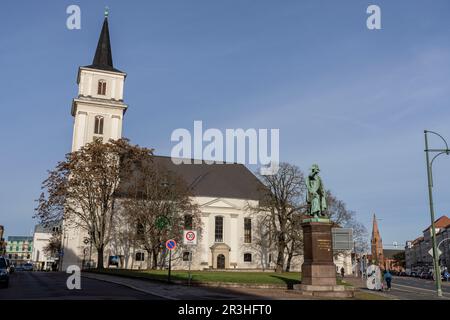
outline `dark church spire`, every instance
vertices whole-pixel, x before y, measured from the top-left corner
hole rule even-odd
[[[105,10],[105,16],[103,24],[97,46],[95,54],[93,61],[91,65],[87,66],[89,68],[104,70],[112,71],[121,72],[113,67],[112,53],[109,33],[108,18],[108,7]]]

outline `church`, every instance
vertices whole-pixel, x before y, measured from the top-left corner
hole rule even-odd
[[[260,246],[257,240],[259,215],[248,211],[249,205],[254,207],[258,204],[261,182],[244,164],[173,164],[171,157],[155,156],[155,160],[182,177],[192,187],[194,202],[199,206],[203,228],[201,237],[192,252],[191,269],[196,270],[214,269],[235,270],[270,270],[275,268],[276,252]],[[107,15],[105,17],[92,64],[79,68],[77,77],[78,95],[73,100],[71,110],[74,121],[72,151],[78,150],[84,145],[97,139],[104,141],[121,138],[123,122],[128,107],[124,100],[124,85],[127,74],[113,66],[113,62]],[[64,271],[71,265],[86,266],[95,264],[95,255],[86,240],[86,234],[63,223],[62,249],[63,255],[61,263]],[[120,268],[145,269],[147,261],[146,252],[140,248],[133,248],[127,252],[115,246],[113,241],[105,251],[105,262],[112,256],[121,256]],[[187,270],[189,262],[189,252],[179,244],[172,262],[173,269],[182,269]],[[303,260],[302,256],[295,256],[291,264],[291,271],[300,271]],[[351,270],[346,259],[341,260],[339,265],[345,265],[346,270]]]
[[[203,228],[202,236],[192,253],[192,269],[268,269],[272,263],[272,253],[259,250],[252,241],[255,230],[257,217],[246,209],[248,205],[256,206],[259,196],[258,192],[261,182],[243,164],[174,164],[169,157],[155,156],[155,160],[180,176],[191,186],[193,194],[200,209]],[[112,54],[107,17],[105,18],[92,64],[79,68],[77,80],[78,88],[78,96],[73,100],[71,111],[74,121],[72,151],[76,151],[86,144],[96,139],[103,141],[121,138],[123,120],[128,107],[124,100],[124,85],[127,74],[113,66]],[[87,235],[66,226],[63,230],[63,249],[64,255],[62,261],[64,270],[70,265],[83,265],[89,255],[93,258],[96,254],[87,253],[87,244],[83,242]],[[132,257],[125,257],[123,267],[132,268],[146,268],[146,252],[134,247],[131,253]],[[187,267],[190,253],[181,251],[178,255],[179,259],[174,261],[174,269]],[[105,262],[111,256],[124,256],[122,251],[110,247],[105,253]],[[297,263],[295,267],[300,268],[301,263]]]

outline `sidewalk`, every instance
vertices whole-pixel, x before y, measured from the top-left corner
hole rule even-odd
[[[82,277],[119,284],[144,293],[155,295],[164,299],[173,300],[241,300],[291,300],[304,300],[309,299],[284,289],[263,289],[241,288],[222,288],[196,287],[183,285],[171,284],[155,281],[122,277],[110,275],[90,273],[82,273]]]
[[[343,279],[343,282],[350,284],[355,287],[355,289],[360,291],[361,292],[367,293],[380,296],[381,297],[388,299],[393,299],[397,300],[398,299],[394,297],[385,292],[371,290],[367,289],[366,282],[366,280],[359,277],[348,276]]]
[[[109,282],[125,286],[135,290],[170,300],[266,300],[324,300],[324,298],[305,296],[294,290],[271,288],[247,288],[249,287],[235,288],[201,287],[173,284],[168,284],[163,282],[109,275],[92,273],[82,273],[82,277]],[[354,300],[378,300],[377,296],[382,299],[392,299],[392,297],[381,293],[371,291],[364,288],[363,283],[361,279],[351,278],[345,278],[346,282],[355,286],[356,290]]]

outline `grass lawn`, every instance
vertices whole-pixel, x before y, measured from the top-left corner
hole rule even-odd
[[[227,272],[212,271],[191,271],[192,281],[205,282],[217,282],[234,283],[257,284],[280,285],[292,286],[292,285],[300,283],[301,276],[299,272],[286,272],[282,273],[268,272],[235,272],[231,271]],[[95,272],[131,277],[145,278],[151,280],[155,280],[166,281],[168,272],[165,270],[153,270],[145,271],[118,269],[105,269],[100,271],[95,270]],[[171,276],[172,280],[188,281],[188,271],[172,271]],[[337,284],[350,285],[346,283],[341,283],[340,279],[338,279]]]
[[[217,282],[238,283],[257,284],[290,285],[300,283],[300,273],[296,272],[286,272],[282,273],[268,272],[225,272],[195,271],[191,271],[191,281],[208,282]],[[166,281],[168,272],[165,270],[156,270],[142,271],[118,269],[105,269],[101,271],[93,270],[95,272],[117,275],[133,277],[145,278],[153,280],[159,280]],[[177,280],[188,281],[188,271],[172,271],[171,276],[172,280]]]

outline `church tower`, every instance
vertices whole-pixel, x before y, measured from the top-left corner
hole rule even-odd
[[[376,217],[374,213],[373,218],[373,225],[371,243],[371,248],[372,260],[374,260],[377,265],[382,266],[383,266],[384,262],[383,249],[382,240],[380,235]]]
[[[89,143],[96,139],[106,142],[112,139],[116,140],[122,137],[122,122],[127,106],[123,101],[123,92],[126,73],[114,68],[109,34],[108,19],[108,12],[106,11],[102,29],[100,35],[92,64],[79,68],[77,80],[78,88],[78,96],[73,99],[71,113],[74,118],[74,127],[73,134],[72,151],[78,150],[87,143]]]
[[[108,13],[106,10],[103,24],[92,64],[79,68],[77,80],[78,88],[78,96],[73,99],[71,113],[74,118],[74,126],[72,146],[72,152],[77,150],[96,139],[107,143],[110,139],[116,140],[122,138],[122,121],[128,106],[123,101],[123,90],[126,73],[114,68],[109,34],[108,19]],[[63,221],[63,226],[61,268],[65,271],[69,265],[75,265],[82,266],[86,258],[86,245],[84,241],[87,235],[79,229],[67,224]]]

